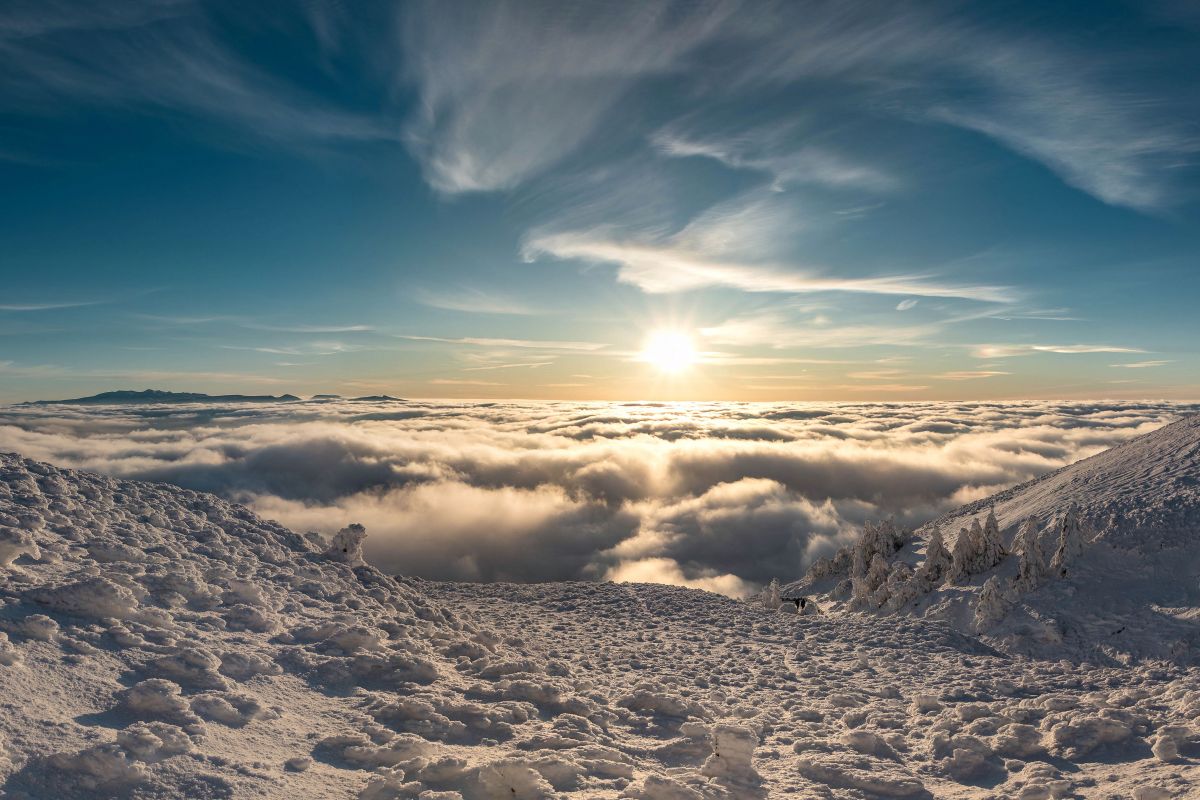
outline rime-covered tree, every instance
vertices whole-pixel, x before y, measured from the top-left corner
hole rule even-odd
[[[877,591],[878,605],[889,611],[894,611],[906,605],[925,591],[921,582],[910,567],[902,561],[896,561],[892,566],[885,584]]]
[[[1039,525],[1033,518],[1028,518],[1020,527],[1014,546],[1019,554],[1018,572],[1013,581],[1014,588],[1020,592],[1029,592],[1041,585],[1049,574],[1040,542]]]
[[[901,540],[893,520],[889,519],[881,523],[873,523],[868,521],[864,526],[860,544],[868,553],[868,565],[870,562],[870,557],[877,553],[886,559],[895,553]]]
[[[991,508],[980,533],[981,538],[978,547],[977,572],[985,572],[998,564],[1008,555],[1004,546],[994,508]]]
[[[863,573],[854,577],[852,604],[855,608],[865,608],[877,606],[874,600],[875,593],[886,581],[889,571],[887,562],[881,554],[875,553],[871,556],[871,560]],[[860,557],[865,558],[865,552]]]
[[[876,553],[873,558],[864,583],[865,588],[870,595],[866,598],[871,606],[880,607],[887,598],[887,582],[890,571],[889,565],[883,555]]]
[[[951,582],[955,582],[966,576],[986,572],[998,564],[1006,554],[994,515],[989,513],[986,527],[980,525],[978,519],[973,520],[970,528],[961,529],[955,543],[952,555]]]
[[[976,631],[980,632],[990,627],[1003,618],[1008,610],[1008,601],[1004,594],[999,577],[993,574],[983,585],[976,606],[973,624]]]
[[[764,608],[769,611],[776,611],[782,603],[781,590],[777,579],[773,578],[767,586],[763,590],[759,597],[759,601]]]
[[[1079,519],[1078,505],[1072,502],[1060,522],[1058,530],[1058,540],[1056,549],[1051,562],[1051,571],[1060,576],[1066,576],[1066,564],[1078,557],[1084,551],[1086,540],[1082,525]]]
[[[935,526],[929,537],[924,561],[918,571],[917,577],[924,585],[924,591],[928,591],[946,578],[950,573],[953,561],[951,554],[945,545],[943,535],[939,527]]]
[[[951,553],[951,566],[947,576],[947,583],[956,583],[969,574],[969,569],[974,560],[974,546],[972,534],[967,528],[963,526],[956,537]]]

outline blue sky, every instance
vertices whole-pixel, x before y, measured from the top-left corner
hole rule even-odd
[[[8,3],[0,18],[0,402],[148,387],[176,390],[597,399],[938,399],[1198,396],[1200,175],[1200,16],[1189,2],[1024,4],[737,2],[547,3]],[[647,339],[667,330],[689,343],[678,370],[645,357]]]

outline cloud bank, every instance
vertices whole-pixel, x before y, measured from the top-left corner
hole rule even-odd
[[[1168,403],[903,403],[885,404],[321,402],[287,404],[171,407],[0,407],[0,448],[57,464],[219,493],[298,530],[335,531],[352,520],[368,526],[367,556],[382,569],[434,579],[535,581],[615,579],[686,584],[737,595],[773,578],[794,578],[813,560],[841,545],[863,521],[893,515],[904,524],[917,525],[939,512],[1073,462],[1200,408]]]

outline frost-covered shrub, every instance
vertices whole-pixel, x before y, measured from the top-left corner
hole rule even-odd
[[[982,527],[977,519],[973,520],[970,528],[962,528],[956,538],[951,556],[951,564],[948,583],[958,582],[967,576],[984,573],[1000,563],[1007,554],[1004,548],[993,510],[988,516],[986,524]]]
[[[850,577],[852,585],[852,605],[857,608],[879,607],[886,599],[886,594],[879,596],[878,591],[886,582],[889,574],[888,558],[903,544],[905,537],[897,531],[893,521],[888,520],[879,524],[867,522],[853,549]]]
[[[1051,571],[1060,576],[1066,576],[1066,565],[1082,553],[1086,544],[1086,538],[1079,517],[1077,504],[1072,503],[1063,516],[1058,527],[1058,537],[1057,546],[1051,562]]]
[[[324,554],[326,558],[353,566],[361,566],[365,564],[362,551],[362,542],[366,536],[365,527],[357,523],[352,523],[337,532],[332,539]]]
[[[816,560],[808,571],[807,576],[810,580],[818,580],[830,577],[848,575],[851,569],[853,561],[853,547],[843,547],[838,549],[832,557],[823,557]]]
[[[770,611],[777,611],[783,601],[780,587],[777,579],[772,579],[759,595],[757,599],[764,609]]]
[[[1023,522],[1013,547],[1019,554],[1018,572],[1014,579],[1014,588],[1019,592],[1030,592],[1043,583],[1049,573],[1041,547],[1038,523],[1031,518]]]
[[[946,547],[941,529],[935,525],[927,542],[925,559],[917,573],[918,578],[924,586],[924,591],[928,591],[945,579],[951,572],[953,560],[950,552]]]
[[[1008,603],[1003,591],[999,577],[994,574],[984,583],[977,602],[973,624],[974,629],[978,632],[982,631],[990,627],[1004,617],[1008,610]]]

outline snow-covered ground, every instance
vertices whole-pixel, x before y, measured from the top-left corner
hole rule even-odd
[[[1051,797],[1176,798],[1200,794],[1200,673],[1195,664],[1196,551],[1199,424],[1193,418],[938,521],[957,559],[976,566],[993,557],[999,561],[890,605],[887,578],[920,569],[932,525],[882,557],[885,581],[867,588],[880,604],[835,595],[842,582],[858,597],[868,567],[801,583],[826,613],[813,614],[676,587],[641,584],[450,584],[389,577],[360,561],[361,530],[349,526],[332,541],[296,534],[212,495],[54,468],[7,454],[0,458],[0,795],[14,797],[139,797],[580,798]],[[1061,561],[1068,573],[1045,569],[1017,591],[1020,556],[955,548],[958,526],[995,508],[1005,552],[1024,517],[1034,515],[1050,562],[1070,500],[1078,500],[1081,537]],[[1143,629],[1100,639],[1098,626],[1118,611]],[[982,593],[998,617],[976,621]],[[1105,597],[1122,598],[1119,606],[1090,605]]]

